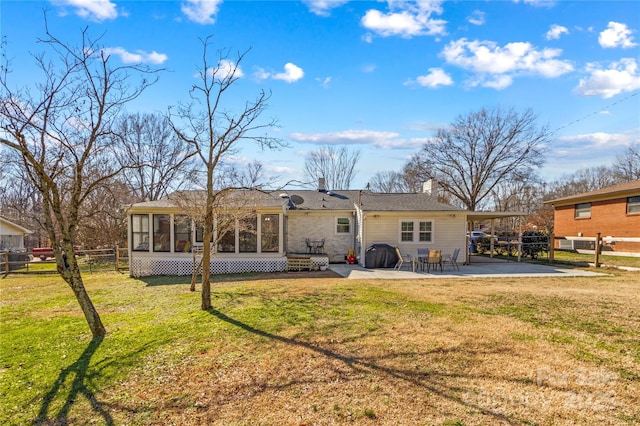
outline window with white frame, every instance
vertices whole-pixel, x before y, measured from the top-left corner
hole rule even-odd
[[[577,219],[590,218],[591,216],[591,203],[580,203],[575,205],[575,218]]]
[[[191,251],[192,240],[191,235],[191,219],[186,215],[180,215],[176,214],[174,217],[174,252],[187,252]]]
[[[149,218],[148,214],[132,214],[131,217],[132,243],[133,251],[149,251]]]
[[[400,222],[400,242],[418,242],[429,243],[433,242],[433,221],[417,220],[406,220]]]
[[[348,217],[340,217],[336,218],[336,233],[341,234],[349,234],[351,231],[351,219]]]
[[[170,252],[170,236],[171,232],[170,223],[170,214],[153,214],[153,252]]]
[[[422,221],[420,222],[419,223],[419,241],[422,242],[432,242],[432,222],[428,221]]]
[[[640,196],[635,196],[633,197],[628,197],[627,200],[627,214],[639,214],[640,212]]]

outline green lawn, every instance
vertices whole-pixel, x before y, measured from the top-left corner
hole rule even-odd
[[[329,272],[216,277],[213,294],[214,310],[199,311],[199,293],[188,292],[189,278],[163,277],[138,280],[111,271],[86,275],[87,288],[109,332],[103,340],[92,340],[77,303],[64,283],[56,275],[11,275],[0,281],[0,424],[276,424],[575,424],[640,424],[640,282],[634,273],[618,272],[599,278],[567,278],[363,281],[342,279]]]

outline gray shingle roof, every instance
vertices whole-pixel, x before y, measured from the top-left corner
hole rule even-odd
[[[553,204],[571,201],[585,200],[592,198],[597,198],[602,199],[603,197],[616,198],[621,194],[625,194],[632,191],[634,193],[640,191],[640,180],[638,180],[607,187],[592,191],[559,198],[551,200],[545,201],[545,204]]]
[[[287,204],[289,209],[294,210],[354,210],[356,205],[360,205],[364,211],[464,211],[462,209],[438,202],[435,198],[426,193],[377,193],[367,190],[322,191],[314,190],[282,190],[266,193],[258,191],[242,190],[237,190],[237,194],[243,193],[242,198],[247,205],[267,207],[275,207]],[[136,209],[175,208],[179,204],[175,201],[179,197],[197,199],[202,199],[205,195],[204,191],[184,191],[161,200],[136,203],[130,207]],[[246,198],[247,193],[251,193],[251,202],[247,203]]]

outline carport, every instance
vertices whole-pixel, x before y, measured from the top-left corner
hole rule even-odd
[[[521,247],[522,241],[522,225],[524,220],[527,215],[523,212],[469,212],[467,215],[467,230],[474,230],[473,227],[474,222],[490,220],[489,235],[495,235],[495,219],[516,218],[516,226],[518,231],[517,236],[517,241],[518,247]],[[468,236],[466,239],[466,255],[466,264],[475,263],[484,263],[491,262],[494,255],[494,242],[491,238],[490,249],[491,247],[489,259],[485,256],[471,256],[469,253],[470,242]],[[521,262],[521,251],[519,248],[517,261]]]

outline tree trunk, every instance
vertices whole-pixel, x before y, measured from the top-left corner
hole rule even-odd
[[[203,263],[203,258],[201,258],[199,262],[195,268],[192,277],[190,291],[195,292],[196,288],[197,277],[202,267]]]
[[[98,313],[90,299],[89,295],[86,291],[80,271],[73,252],[69,258],[67,254],[56,256],[58,271],[71,288],[82,310],[94,338],[102,337],[106,334],[106,330],[102,322]]]

